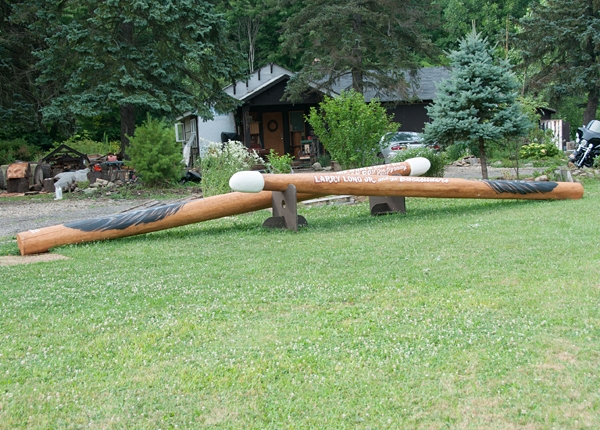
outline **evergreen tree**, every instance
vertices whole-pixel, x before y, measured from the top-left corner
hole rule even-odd
[[[35,67],[37,59],[33,53],[45,47],[43,37],[29,29],[29,24],[35,21],[35,16],[27,6],[27,1],[16,1],[0,0],[0,139],[26,138],[33,143],[44,143],[42,135],[46,132],[39,107],[46,105],[49,97],[56,91],[57,83],[52,82],[44,86],[36,86],[35,83],[38,73]]]
[[[529,66],[533,65],[537,66],[537,71],[530,79],[529,84],[535,89],[547,88],[554,99],[577,94],[587,96],[587,102],[583,118],[585,124],[596,117],[600,93],[600,2],[585,0],[548,0],[533,7],[531,13],[520,21],[522,28],[516,38],[520,46],[525,64]]]
[[[200,117],[211,118],[213,107],[217,110],[229,108],[232,102],[222,90],[222,85],[238,77],[239,64],[225,37],[226,22],[222,16],[214,12],[212,3],[202,0],[175,0],[168,2],[156,2],[148,0],[127,1],[71,0],[48,0],[39,2],[37,31],[46,35],[47,48],[38,53],[41,75],[37,81],[40,86],[56,80],[65,82],[62,93],[53,99],[51,105],[42,109],[46,120],[52,120],[71,115],[96,116],[116,107],[120,108],[122,154],[128,143],[127,135],[135,135],[135,109],[139,108],[170,116],[190,110],[197,110]]]
[[[300,56],[302,68],[288,85],[288,96],[293,100],[301,99],[303,92],[312,87],[324,92],[330,90],[340,77],[350,73],[352,77],[352,89],[362,94],[369,88],[376,90],[378,96],[390,92],[406,94],[410,85],[405,78],[405,70],[416,71],[423,57],[433,51],[433,45],[424,35],[424,29],[434,24],[430,22],[431,1],[412,0],[399,2],[394,0],[375,0],[367,2],[360,0],[304,0],[302,9],[289,18],[284,25],[284,49],[292,56]]]
[[[476,143],[478,149],[482,168],[482,177],[487,180],[486,148],[494,143],[500,143],[507,138],[524,135],[530,126],[530,122],[522,112],[521,107],[516,101],[518,83],[510,70],[508,62],[494,58],[493,52],[486,40],[474,31],[461,41],[458,50],[450,53],[450,59],[452,67],[450,78],[439,84],[437,98],[432,106],[428,107],[428,112],[432,122],[425,125],[425,137],[427,141],[436,141],[445,147],[457,141]]]
[[[184,166],[182,162],[181,146],[175,140],[174,128],[163,120],[154,119],[148,114],[146,119],[141,126],[136,129],[135,135],[129,137],[130,141],[129,154],[131,158],[131,164],[146,185],[151,186],[156,186],[172,184],[181,179],[183,175]]]

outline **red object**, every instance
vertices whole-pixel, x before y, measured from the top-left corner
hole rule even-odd
[[[98,172],[102,171],[102,169],[100,165],[98,164],[94,164],[93,167],[93,171]]]

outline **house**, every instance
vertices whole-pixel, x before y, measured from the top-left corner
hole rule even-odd
[[[305,118],[311,107],[316,107],[323,97],[323,93],[312,93],[300,103],[293,103],[283,100],[286,84],[294,73],[276,64],[269,64],[254,72],[246,81],[238,81],[223,90],[242,104],[234,111],[224,115],[215,115],[213,120],[205,121],[191,111],[178,118],[176,126],[177,140],[184,145],[184,153],[189,166],[193,165],[196,158],[202,154],[202,149],[209,142],[224,142],[228,140],[240,140],[249,148],[253,148],[263,153],[268,153],[271,149],[280,154],[287,153],[297,157],[304,155],[309,151],[319,151],[318,142]],[[399,130],[422,131],[425,123],[429,120],[425,107],[435,99],[436,83],[449,76],[448,69],[441,67],[420,69],[417,78],[411,89],[410,100],[405,100],[393,95],[378,97],[382,104],[390,103],[389,112],[399,124]],[[351,87],[351,76],[340,80],[330,95],[334,97],[343,90]],[[369,101],[375,96],[375,91],[366,91],[364,100]]]

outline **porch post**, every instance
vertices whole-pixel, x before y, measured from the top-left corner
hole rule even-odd
[[[250,148],[251,144],[250,125],[249,105],[245,104],[242,107],[242,116],[243,138],[243,142],[245,147]]]

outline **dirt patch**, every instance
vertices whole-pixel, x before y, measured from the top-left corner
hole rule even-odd
[[[0,256],[0,267],[5,266],[10,266],[17,265],[38,263],[43,262],[49,262],[68,259],[68,258],[62,255],[58,254],[44,253],[46,254],[39,254],[24,256]]]

